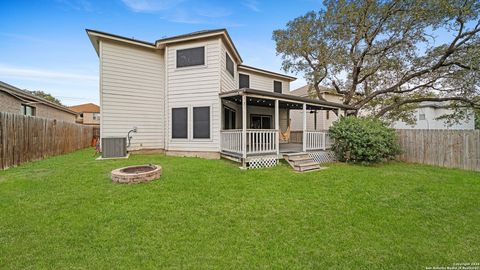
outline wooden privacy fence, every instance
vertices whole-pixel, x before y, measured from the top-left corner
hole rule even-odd
[[[93,134],[93,128],[90,126],[85,126],[72,123],[41,118],[0,112],[0,169],[4,169],[30,161],[43,159],[47,157],[63,154],[88,147],[90,146]]]
[[[397,130],[399,143],[403,152],[398,158],[402,161],[440,166],[445,167],[480,171],[480,130]]]

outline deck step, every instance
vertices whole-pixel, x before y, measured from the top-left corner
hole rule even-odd
[[[304,166],[308,166],[319,165],[318,163],[310,159],[306,160],[298,161],[293,162],[295,166],[299,166],[303,167]]]
[[[284,157],[290,161],[300,161],[312,159],[307,155],[296,155],[298,156]]]
[[[296,153],[286,154],[284,156],[285,159],[294,170],[300,172],[304,172],[318,170],[320,169],[319,163],[318,163],[311,159],[309,155],[307,153],[301,152],[300,153]]]
[[[319,170],[320,168],[321,167],[317,164],[313,165],[305,166],[295,166],[295,168],[294,168],[296,171],[303,172],[315,170]]]

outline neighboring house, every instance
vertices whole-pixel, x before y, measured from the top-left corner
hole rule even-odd
[[[100,108],[98,105],[91,103],[85,103],[87,104],[83,104],[72,106],[70,106],[69,109],[78,113],[76,120],[77,123],[87,125],[99,126],[100,124]]]
[[[217,158],[223,155],[242,162],[244,166],[255,161],[275,164],[282,154],[280,135],[288,127],[288,115],[291,110],[301,110],[306,114],[309,110],[336,109],[349,109],[349,106],[290,95],[290,82],[297,78],[242,64],[242,59],[228,33],[225,29],[198,32],[161,39],[154,42],[146,42],[92,30],[86,31],[99,57],[100,63],[100,131],[102,140],[111,137],[126,137],[128,132],[136,128],[137,132],[132,134],[129,150],[158,150],[174,155],[184,155]],[[312,134],[310,139],[306,140],[293,151],[319,150],[325,148],[320,141],[314,143],[313,139],[320,139],[322,134]]]
[[[416,120],[416,124],[412,125],[401,121],[397,121],[392,124],[392,127],[396,129],[439,129],[462,130],[473,130],[475,127],[475,114],[472,109],[467,109],[468,118],[461,121],[452,125],[450,125],[442,119],[437,119],[438,117],[453,113],[452,109],[446,107],[447,103],[429,102],[422,102],[419,106],[414,112],[414,116]]]
[[[338,109],[333,109],[331,110],[312,110],[308,112],[307,117],[307,130],[328,130],[332,123],[338,119]],[[299,131],[303,130],[302,121],[303,116],[302,112],[296,111],[292,111],[290,115],[291,123],[291,131]],[[326,88],[322,88],[321,94],[322,98],[330,102],[341,104],[342,102],[342,95],[334,93],[330,91]],[[305,97],[316,98],[316,93],[314,89],[309,89],[308,85],[304,86],[299,88],[292,91],[291,90],[291,94],[296,96]]]
[[[30,116],[34,116],[59,120],[74,123],[77,115],[77,113],[65,107],[36,96],[18,88],[0,81],[0,112],[5,112]]]

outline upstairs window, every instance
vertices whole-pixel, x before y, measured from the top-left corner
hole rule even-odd
[[[205,65],[205,47],[196,47],[198,48],[193,48],[178,50],[176,52],[176,66],[177,68],[193,66]]]
[[[227,52],[226,55],[226,68],[229,73],[233,76],[234,76],[234,64],[232,60],[228,54]]]
[[[250,88],[249,79],[249,75],[243,74],[239,74],[239,88]]]
[[[419,120],[426,120],[426,117],[424,113],[420,113],[422,114],[419,114]]]
[[[27,116],[35,116],[35,108],[31,106],[22,104],[21,107],[21,114]]]
[[[274,92],[278,93],[282,93],[282,82],[278,81],[274,81]]]
[[[100,120],[100,114],[98,113],[93,113],[92,116],[93,120]]]

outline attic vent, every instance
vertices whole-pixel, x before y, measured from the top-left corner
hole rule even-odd
[[[102,138],[102,158],[112,158],[125,157],[127,156],[126,137],[104,137],[106,138]]]

